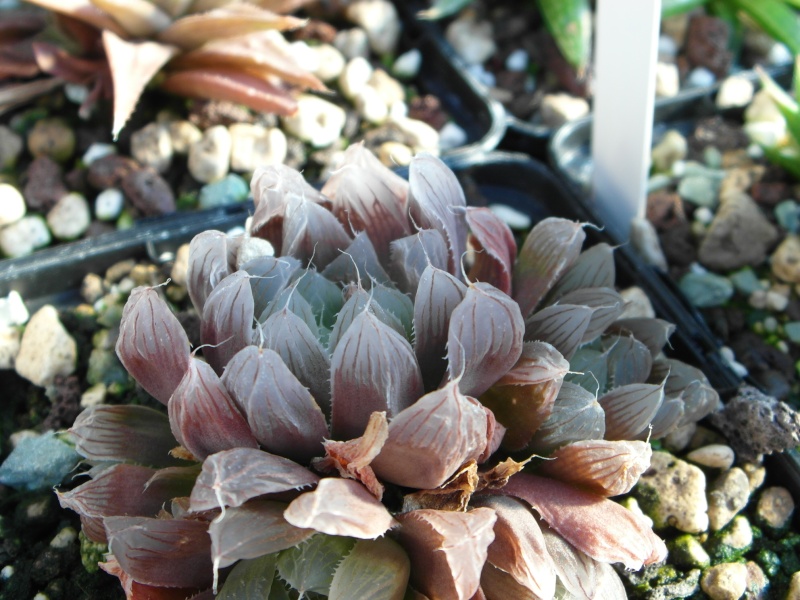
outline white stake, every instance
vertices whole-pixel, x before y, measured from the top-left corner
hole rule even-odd
[[[646,205],[646,186],[650,162],[657,53],[661,5],[661,0],[597,0],[595,39],[595,66],[592,143],[594,201],[605,226],[620,239],[625,240],[629,237],[631,219],[644,216]]]

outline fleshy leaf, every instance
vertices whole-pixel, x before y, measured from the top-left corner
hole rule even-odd
[[[263,323],[260,329],[254,336],[254,341],[276,352],[301,384],[309,389],[315,401],[326,414],[330,415],[330,361],[326,352],[303,320],[287,309],[273,315]]]
[[[473,245],[476,251],[475,261],[469,273],[470,281],[483,281],[491,284],[506,294],[511,294],[511,281],[514,262],[517,252],[516,242],[511,231],[504,221],[488,208],[482,207],[467,207],[466,214],[466,220],[472,235]]]
[[[171,26],[161,31],[157,37],[161,42],[174,45],[184,49],[197,48],[211,39],[231,37],[269,29],[285,30],[298,28],[305,23],[302,19],[286,15],[281,15],[244,3],[233,3],[225,7],[198,14],[186,16],[173,22]]]
[[[663,384],[658,385],[648,384],[628,384],[609,391],[600,398],[599,403],[606,414],[606,439],[615,440],[635,439],[650,423],[659,410],[664,397],[664,391]]]
[[[415,352],[422,370],[426,389],[432,389],[439,384],[446,371],[447,363],[445,356],[450,320],[453,311],[463,300],[467,292],[467,287],[457,279],[445,271],[430,265],[423,271],[418,287],[414,310]]]
[[[232,253],[230,247],[231,239],[221,231],[209,230],[196,235],[190,243],[189,252],[189,261],[187,273],[187,291],[198,314],[202,315],[205,303],[208,296],[217,285],[221,281],[234,271],[230,259]]]
[[[598,243],[582,252],[567,271],[554,285],[547,297],[547,303],[553,303],[566,294],[578,289],[597,287],[613,288],[616,280],[616,272],[613,255],[614,248],[606,243]]]
[[[662,560],[666,555],[665,543],[653,533],[646,519],[612,501],[590,492],[581,490],[565,483],[525,473],[519,473],[510,479],[507,485],[501,490],[502,494],[518,497],[531,505],[554,530],[577,549],[598,561],[610,563],[621,562],[627,569],[639,569],[644,565]]]
[[[322,441],[328,434],[328,428],[322,411],[309,392],[292,373],[278,354],[269,349],[247,346],[235,355],[228,364],[221,379],[222,383],[244,414],[254,436],[264,450],[304,463],[323,453]]]
[[[244,271],[236,271],[221,281],[211,292],[206,301],[202,315],[201,326],[201,342],[210,346],[203,348],[203,355],[217,374],[222,374],[223,369],[235,354],[251,343],[253,335],[254,301],[248,273]]]
[[[174,436],[195,458],[202,460],[214,453],[238,447],[257,448],[258,444],[245,419],[234,402],[228,394],[220,379],[209,365],[197,359],[192,359],[186,374],[170,399],[168,406],[170,425]]]
[[[225,509],[224,513],[210,524],[208,532],[211,538],[211,554],[215,569],[225,568],[240,559],[253,559],[265,555],[272,554],[297,545],[311,537],[315,533],[313,530],[297,528],[286,521],[283,515],[286,503],[257,499],[250,501],[239,507]]]
[[[331,426],[334,439],[350,439],[363,433],[372,412],[385,411],[390,419],[423,395],[422,376],[413,351],[408,341],[369,312],[362,312],[346,331],[333,354],[331,361],[332,418]]]
[[[361,483],[349,479],[331,478],[324,478],[319,481],[316,490],[302,494],[290,503],[284,514],[287,521],[297,527],[308,528],[331,535],[346,536],[361,539],[373,539],[382,535],[389,529],[397,524],[388,511]]]
[[[680,397],[665,397],[659,409],[650,424],[651,429],[646,430],[648,436],[650,436],[654,439],[661,439],[673,431],[680,425],[685,413],[684,402]]]
[[[401,330],[399,332],[404,334],[410,341],[413,337],[413,322],[414,304],[410,298],[398,289],[377,283],[372,286],[370,292],[375,302],[385,312],[394,317],[401,326]]]
[[[605,433],[605,415],[594,395],[577,385],[564,382],[553,405],[551,413],[534,435],[530,447],[537,452],[549,452],[558,447],[576,441],[591,439],[602,439]]]
[[[550,306],[538,311],[525,321],[525,340],[536,340],[546,342],[555,347],[565,358],[570,359],[582,343],[594,312],[591,307],[580,305],[564,304]]]
[[[69,491],[57,494],[62,507],[72,509],[84,519],[99,519],[111,516],[153,516],[157,514],[164,503],[169,502],[173,497],[185,495],[184,480],[167,478],[150,483],[157,470],[137,465],[117,464],[102,471],[92,479]],[[104,533],[101,526],[99,539],[90,536],[94,541],[105,542]]]
[[[328,596],[330,600],[403,600],[410,573],[410,561],[403,549],[395,542],[387,537],[374,540],[359,540],[350,552],[336,568]]]
[[[577,350],[570,360],[570,367],[571,371],[564,379],[600,395],[608,389],[608,366],[607,353],[588,346],[584,346]]]
[[[521,249],[514,268],[513,281],[514,298],[519,304],[523,317],[530,315],[539,302],[555,283],[572,265],[576,261],[585,238],[582,224],[555,217],[549,217],[539,222],[529,233]]]
[[[617,387],[646,381],[651,371],[653,362],[652,356],[646,345],[632,336],[606,336],[602,338],[603,344],[607,349],[607,355],[609,387]]]
[[[302,278],[297,278],[294,283],[296,291],[302,295],[311,305],[321,331],[325,328],[329,331],[334,325],[337,313],[341,310],[344,300],[341,290],[338,285],[328,280],[317,271],[309,269],[303,273]]]
[[[508,296],[489,284],[479,282],[469,286],[463,301],[453,311],[450,318],[447,349],[449,378],[458,380],[460,389],[465,394],[477,396],[484,392],[513,367],[521,355],[525,325],[517,304]]]
[[[365,231],[373,244],[380,260],[384,263],[388,262],[390,241],[407,236],[411,231],[407,211],[408,183],[381,163],[376,156],[361,143],[350,146],[345,152],[342,164],[327,181],[321,192],[333,200],[333,212],[344,226],[355,231]]]
[[[493,509],[497,517],[494,527],[495,537],[488,550],[488,563],[511,575],[515,581],[540,598],[554,598],[556,583],[556,573],[552,558],[547,550],[544,537],[536,518],[528,507],[515,498],[500,496],[484,496],[475,500],[473,504]]]
[[[372,461],[372,467],[381,479],[403,486],[421,489],[431,489],[439,486],[449,479],[458,468],[469,460],[477,460],[482,454],[487,444],[487,418],[483,408],[477,401],[464,395],[459,391],[457,382],[450,382],[445,386],[424,396],[411,406],[398,414],[390,421],[388,437],[379,455]]]
[[[312,308],[309,302],[292,287],[284,289],[272,302],[270,302],[258,318],[259,322],[263,323],[276,313],[286,310],[293,313],[302,320],[315,337],[318,337],[318,329],[315,316]],[[254,337],[254,341],[260,338],[257,331]]]
[[[105,29],[102,35],[104,49],[111,69],[114,91],[114,121],[111,135],[116,138],[132,114],[145,87],[156,74],[178,51],[175,47],[150,41],[134,42],[127,41]]]
[[[342,537],[318,534],[313,536],[306,542],[297,547],[282,552],[278,558],[278,569],[280,577],[302,596],[309,592],[326,595],[328,594],[337,566],[342,560],[354,547],[356,540]]]
[[[422,229],[417,234],[393,240],[389,246],[389,270],[393,280],[397,283],[400,289],[414,298],[422,276],[428,265],[446,271],[448,258],[447,244],[439,231],[432,229]]]
[[[570,369],[570,364],[556,348],[545,342],[525,342],[521,354],[516,364],[502,377],[497,381],[496,385],[505,386],[522,386],[541,383],[564,377]]]
[[[430,598],[443,598],[461,600],[469,600],[479,588],[482,568],[487,558],[489,546],[494,539],[493,529],[496,519],[494,511],[488,508],[476,508],[468,512],[454,512],[423,509],[400,514],[397,519],[401,522],[399,540],[411,559],[411,582],[414,587]]]
[[[552,460],[544,461],[538,469],[542,474],[565,482],[576,484],[600,495],[610,497],[628,493],[638,480],[641,474],[649,467],[652,451],[649,444],[641,441],[583,440],[569,444],[558,449],[549,456]]]
[[[97,7],[89,0],[29,0],[30,3],[36,5],[49,11],[62,14],[92,26],[100,30],[109,30],[119,36],[125,36],[125,30],[109,15]]]
[[[515,580],[510,574],[494,566],[488,561],[482,570],[480,582],[482,591],[488,600],[498,600],[512,598],[515,600],[540,600],[541,597],[534,594]]]
[[[661,319],[647,318],[631,318],[618,320],[609,327],[607,333],[616,333],[632,335],[638,340],[646,345],[651,352],[651,356],[655,359],[663,349],[669,338],[676,329],[675,325]]]
[[[169,452],[175,445],[175,440],[171,432],[168,419],[163,413],[147,407],[135,405],[97,405],[83,411],[76,419],[69,431],[75,443],[75,448],[83,457],[94,462],[133,462],[156,468],[181,464],[170,456]]]
[[[249,600],[254,598],[269,599],[275,578],[277,558],[277,554],[269,554],[252,559],[239,561],[230,572],[217,596],[217,600]],[[212,553],[214,540],[212,536]]]
[[[148,585],[166,587],[204,588],[210,586],[212,579],[212,567],[207,523],[203,521],[120,516],[106,518],[105,523],[109,544],[109,549],[119,563],[120,567],[135,581]]]
[[[332,213],[319,204],[294,195],[288,195],[285,200],[286,204],[283,225],[283,243],[281,254],[285,256],[292,256],[299,259],[304,263],[312,259],[317,266],[325,267],[340,256],[352,243],[351,237]]]
[[[261,315],[269,303],[277,297],[284,289],[300,267],[300,262],[291,257],[284,257],[278,258],[271,256],[263,256],[250,260],[242,265],[241,269],[251,275],[250,283],[254,300],[254,315]]]
[[[374,247],[366,232],[359,232],[347,248],[341,248],[340,254],[326,266],[322,273],[326,277],[334,281],[345,283],[355,282],[361,279],[366,282],[370,277],[381,283],[389,282],[389,278],[381,265]]]
[[[599,563],[586,554],[578,550],[544,523],[541,523],[541,528],[548,551],[553,558],[560,584],[569,596],[567,597],[582,600],[589,600],[602,597],[598,595],[602,577],[598,569]]]
[[[153,3],[146,0],[91,0],[93,4],[111,16],[132,38],[144,38],[152,36],[169,25],[171,21],[170,16]]]
[[[225,506],[236,507],[257,496],[297,490],[314,485],[319,481],[319,477],[307,469],[288,459],[250,448],[237,448],[212,455],[205,460],[200,474],[191,492],[191,510],[197,512]]]
[[[188,369],[190,360],[190,343],[182,326],[155,288],[139,287],[134,289],[124,307],[116,347],[118,357],[127,370],[146,391],[165,405]]]
[[[623,312],[624,302],[620,294],[610,288],[583,288],[566,294],[560,299],[559,304],[570,305],[582,305],[587,306],[593,310],[590,321],[583,335],[581,342],[586,343],[592,341],[607,329],[618,317]]]
[[[446,240],[449,254],[448,265],[448,272],[460,280],[463,276],[461,269],[461,256],[466,249],[467,229],[465,214],[466,201],[463,190],[454,173],[439,158],[427,153],[419,153],[412,159],[409,170],[409,208],[412,219],[419,227],[438,230]]]

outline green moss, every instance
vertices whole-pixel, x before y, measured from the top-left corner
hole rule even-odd
[[[755,556],[755,560],[759,565],[768,577],[773,577],[778,574],[781,568],[781,558],[774,552],[766,548],[760,549]]]
[[[88,539],[82,530],[79,533],[81,560],[84,567],[88,573],[95,573],[99,570],[98,563],[104,560],[104,556],[108,551],[108,546],[105,544],[94,542]]]
[[[633,490],[633,494],[642,510],[646,514],[652,518],[654,513],[660,502],[659,494],[655,488],[640,482]],[[666,525],[666,523],[655,523],[655,527],[662,527]]]
[[[695,567],[704,568],[710,565],[711,559],[701,543],[693,536],[689,534],[684,534],[672,540],[668,543],[669,553],[672,562],[678,566],[690,568]]]

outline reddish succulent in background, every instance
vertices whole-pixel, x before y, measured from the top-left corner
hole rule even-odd
[[[72,430],[78,451],[96,466],[90,481],[61,496],[61,503],[79,512],[90,539],[109,542],[111,554],[103,568],[118,576],[132,598],[138,585],[153,593],[217,588],[222,598],[236,597],[237,589],[266,599],[310,594],[332,598],[404,598],[410,587],[415,598],[550,598],[558,591],[571,597],[625,598],[612,562],[633,570],[663,559],[667,550],[643,518],[608,499],[629,491],[650,463],[649,437],[660,437],[715,410],[718,398],[699,371],[660,354],[673,327],[656,319],[622,319],[623,300],[614,290],[613,248],[600,244],[582,252],[583,225],[551,217],[534,226],[518,255],[512,234],[492,212],[467,207],[455,175],[437,158],[423,154],[412,161],[408,183],[388,170],[360,145],[347,150],[347,163],[319,193],[284,165],[259,170],[251,181],[256,207],[248,231],[269,240],[279,254],[242,261],[251,240],[208,231],[192,240],[187,286],[202,323],[205,362],[191,356],[176,322],[153,290],[137,290],[125,311],[116,352],[138,381],[168,408],[169,418],[141,407],[93,407],[81,416]],[[481,250],[462,268],[468,241]],[[151,449],[182,446],[161,459]]]
[[[279,31],[301,27],[305,21],[276,11],[294,10],[306,2],[246,1],[221,0],[216,2],[160,0],[26,0],[59,15],[63,28],[82,49],[81,56],[74,56],[52,43],[28,40],[31,49],[24,70],[10,73],[15,77],[30,77],[41,71],[63,81],[89,86],[90,92],[82,107],[84,113],[100,98],[114,98],[113,135],[117,135],[133,112],[144,89],[159,72],[164,72],[161,88],[178,95],[235,101],[257,110],[287,115],[297,110],[292,92],[295,87],[324,90],[325,86],[313,75],[303,71],[293,58]],[[18,26],[0,29],[0,41],[31,32],[19,17],[13,22]],[[4,87],[9,102],[28,96],[29,85]],[[0,52],[0,67],[6,57],[7,52]],[[0,107],[7,102],[0,96]],[[5,72],[0,68],[0,81]]]

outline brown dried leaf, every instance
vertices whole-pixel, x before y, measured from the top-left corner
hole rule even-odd
[[[466,511],[473,493],[479,488],[480,481],[477,468],[477,464],[474,460],[470,460],[446,482],[436,489],[423,490],[408,494],[403,497],[403,513],[421,509],[430,509],[461,512]]]

